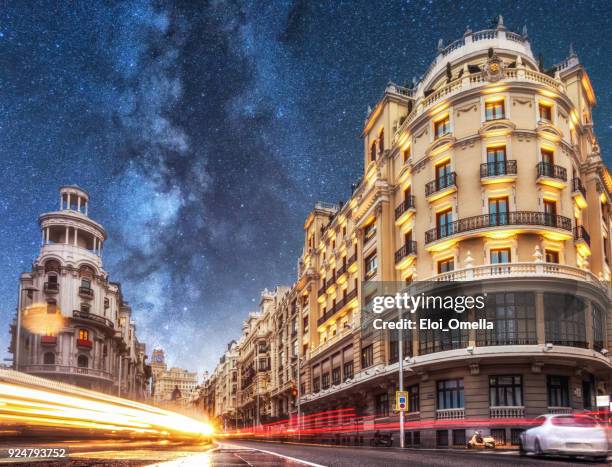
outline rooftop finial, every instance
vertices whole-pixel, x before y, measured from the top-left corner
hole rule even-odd
[[[464,33],[464,37],[466,35],[468,35],[472,33],[472,31],[469,25],[468,26],[467,24],[466,29]]]
[[[502,15],[499,15],[497,19],[497,28],[500,29],[504,28],[503,17]]]
[[[527,26],[525,24],[522,29],[522,36],[525,38],[529,37],[528,36]]]
[[[574,51],[573,43],[570,43],[569,48],[569,56],[572,57],[576,56],[575,49]]]
[[[444,45],[443,40],[441,37],[438,42],[438,43],[437,47],[438,51],[442,51],[444,49]]]

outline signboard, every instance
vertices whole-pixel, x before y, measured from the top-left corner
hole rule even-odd
[[[400,412],[404,412],[408,411],[408,392],[406,391],[396,391],[396,411]]]
[[[599,407],[605,407],[609,406],[610,402],[610,396],[608,395],[599,395],[597,396],[596,397],[596,405]]]

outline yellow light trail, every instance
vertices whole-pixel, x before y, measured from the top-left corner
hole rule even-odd
[[[102,434],[124,435],[131,436],[196,438],[210,437],[214,431],[211,425],[177,413],[140,403],[35,377],[8,370],[0,370],[0,428],[4,425],[47,428],[55,428],[92,431]]]

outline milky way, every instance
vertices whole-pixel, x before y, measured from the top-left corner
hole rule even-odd
[[[362,167],[360,132],[368,105],[374,105],[389,80],[402,84],[421,74],[433,58],[439,37],[448,42],[460,37],[468,24],[474,30],[488,28],[493,17],[501,12],[509,29],[520,31],[525,24],[535,53],[541,52],[548,67],[566,57],[570,42],[589,71],[599,101],[593,117],[604,157],[611,162],[612,48],[609,2],[513,2],[489,0],[485,2],[282,2],[124,2],[111,7],[109,2],[66,2],[62,9],[53,2],[3,2],[0,11],[0,211],[0,355],[7,358],[8,326],[15,309],[19,273],[28,270],[39,249],[38,214],[58,208],[58,186],[77,183],[91,195],[90,215],[108,229],[104,261],[112,280],[120,281],[133,312],[139,338],[152,346],[165,346],[172,363],[200,371],[213,368],[226,342],[240,335],[241,323],[249,311],[256,310],[260,289],[294,282],[297,258],[302,246],[302,222],[316,200],[337,201],[346,198]]]

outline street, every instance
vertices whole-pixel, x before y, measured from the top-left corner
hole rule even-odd
[[[573,460],[558,458],[519,457],[518,451],[482,451],[413,449],[328,446],[235,440],[216,442],[217,446],[203,444],[175,443],[167,441],[157,442],[127,441],[59,441],[44,444],[45,447],[68,448],[70,457],[62,459],[11,459],[6,455],[9,448],[32,446],[43,447],[42,443],[11,443],[4,440],[0,443],[1,463],[16,465],[35,465],[43,467],[84,466],[94,465],[123,466],[294,466],[300,465],[338,467],[355,467],[362,466],[375,467],[407,465],[416,466],[454,466],[458,465],[483,466],[503,466],[528,465],[561,466],[577,465],[588,466],[603,465],[584,460]]]

